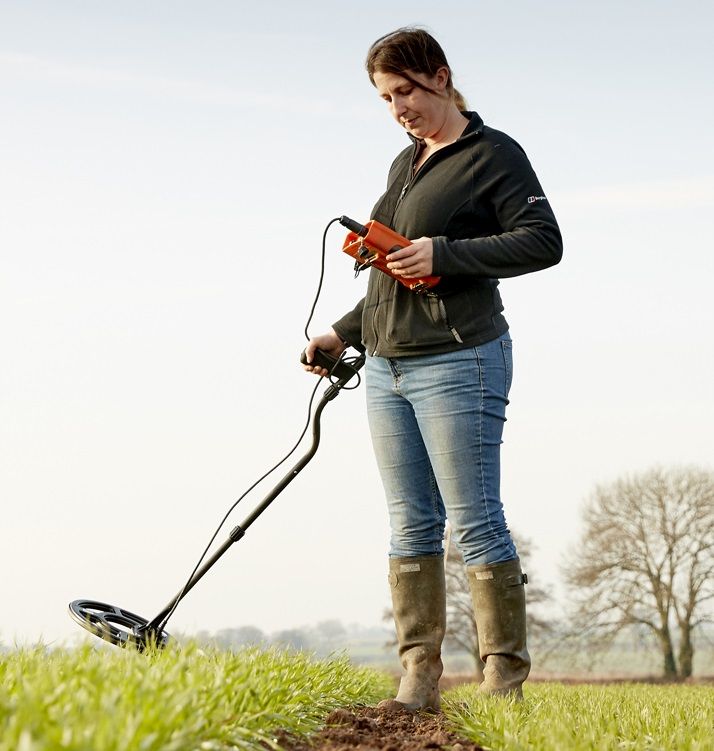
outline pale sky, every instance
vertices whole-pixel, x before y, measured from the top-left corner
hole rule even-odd
[[[0,543],[0,641],[69,643],[83,632],[65,614],[68,601],[78,598],[104,600],[152,618],[179,588],[227,507],[252,481],[290,449],[302,426],[313,380],[298,367],[304,324],[317,285],[322,228],[342,213],[364,221],[385,183],[388,166],[407,141],[366,78],[362,60],[371,41],[400,25],[427,25],[447,52],[458,87],[487,124],[511,134],[526,150],[562,227],[565,250],[561,266],[501,284],[514,344],[515,375],[503,447],[503,496],[510,527],[536,545],[530,577],[556,586],[563,553],[578,540],[581,505],[596,485],[655,465],[694,464],[714,470],[714,291],[711,227],[714,198],[712,5],[708,2],[440,2],[288,3],[0,0],[0,395],[0,497],[4,514]],[[341,395],[325,412],[322,447],[310,465],[180,606],[168,629],[191,632],[252,624],[269,631],[329,619],[376,625],[389,598],[386,580],[387,517],[367,432],[363,388]],[[326,279],[311,333],[319,333],[363,295],[364,280],[353,281],[350,260],[340,252],[344,231],[334,228],[328,236]],[[263,495],[259,490],[233,516],[220,541]]]

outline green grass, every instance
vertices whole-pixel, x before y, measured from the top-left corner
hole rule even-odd
[[[358,704],[373,704],[393,692],[392,680],[384,674],[351,665],[346,657],[318,660],[302,653],[252,649],[234,653],[188,646],[145,655],[130,650],[85,648],[72,650],[25,649],[0,654],[0,751],[216,751],[232,749],[251,751],[275,747],[274,732],[279,729],[304,736],[319,727],[331,709]],[[597,685],[527,684],[523,703],[477,695],[472,685],[450,690],[444,700],[445,711],[456,732],[493,751],[650,751],[656,749],[679,751],[712,751],[714,747],[714,686],[655,686],[635,684]]]
[[[638,684],[600,685],[526,684],[524,701],[520,703],[504,699],[479,696],[473,686],[464,686],[447,693],[444,711],[458,733],[493,751],[649,751],[657,749],[676,751],[712,751],[714,747],[714,687],[678,685],[659,686]]]
[[[385,675],[351,665],[346,657],[315,660],[304,654],[273,650],[249,650],[233,653],[189,647],[144,655],[131,650],[96,650],[89,647],[75,650],[28,649],[0,654],[0,751],[160,751],[217,751],[221,749],[261,749],[261,741],[275,747],[272,732],[280,728],[301,735],[313,731],[333,708],[358,703],[371,704],[388,695],[392,683]]]

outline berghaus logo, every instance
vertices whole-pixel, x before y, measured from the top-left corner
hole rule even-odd
[[[544,196],[532,196],[528,197],[527,202],[530,204],[534,203],[537,201],[546,200],[548,199]]]

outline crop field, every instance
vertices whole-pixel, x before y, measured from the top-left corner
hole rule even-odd
[[[59,748],[80,751],[207,751],[222,749],[265,749],[261,742],[274,746],[272,732],[280,728],[300,735],[315,730],[331,710],[345,705],[376,702],[389,692],[390,680],[381,674],[351,665],[346,658],[316,661],[305,655],[275,651],[246,650],[236,654],[189,647],[146,655],[130,650],[88,648],[64,651],[33,650],[10,652],[0,656],[0,751],[54,751]]]
[[[479,696],[471,685],[449,691],[445,709],[447,716],[461,734],[485,748],[507,751],[522,751],[533,749],[540,751],[651,751],[714,751],[714,686],[624,684],[612,685],[565,685],[557,683],[525,684],[523,703]]]
[[[672,749],[678,751],[714,750],[714,686],[653,686],[632,684],[603,686],[547,684],[527,685],[523,703],[480,697],[471,686],[461,686],[445,694],[443,726],[452,733],[421,742],[408,735],[379,744],[380,717],[371,709],[365,710],[373,720],[356,717],[343,709],[373,705],[392,692],[392,679],[381,672],[353,666],[345,656],[319,660],[302,653],[251,649],[234,653],[189,646],[146,655],[129,650],[84,648],[71,650],[26,649],[0,653],[0,751],[200,751],[279,748],[287,738],[305,738],[341,712],[354,720],[354,742],[366,722],[378,736],[370,739],[371,748],[413,749],[452,749],[457,738],[464,748],[504,749],[509,751],[542,750]],[[336,748],[316,739],[316,749]]]

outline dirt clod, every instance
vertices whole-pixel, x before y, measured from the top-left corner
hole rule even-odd
[[[443,715],[431,713],[413,713],[406,710],[395,711],[393,707],[358,707],[334,710],[326,719],[325,726],[307,740],[297,739],[280,734],[279,743],[285,751],[438,751],[482,751],[481,747],[448,731]]]

